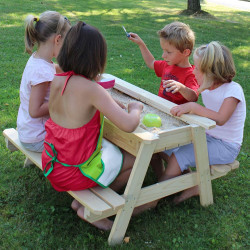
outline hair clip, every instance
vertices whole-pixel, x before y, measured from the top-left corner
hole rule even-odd
[[[68,18],[64,16],[64,20],[68,23],[70,24],[70,22]]]

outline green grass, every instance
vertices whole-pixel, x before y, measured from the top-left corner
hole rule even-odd
[[[127,40],[120,25],[124,25],[128,31],[136,32],[143,38],[156,59],[161,59],[161,50],[156,32],[166,24],[175,20],[181,21],[189,24],[196,34],[196,46],[214,40],[220,41],[230,48],[233,54],[237,70],[235,80],[241,84],[245,92],[246,101],[249,100],[249,38],[249,28],[250,14],[246,12],[205,4],[201,8],[215,17],[208,19],[183,16],[177,13],[186,8],[186,0],[158,0],[132,1],[104,0],[100,1],[80,0],[69,1],[63,0],[34,1],[0,0],[0,27],[1,31],[0,40],[0,127],[1,133],[5,128],[16,127],[16,120],[19,104],[19,86],[23,70],[29,56],[24,53],[24,18],[30,13],[37,15],[46,10],[56,10],[69,18],[73,24],[78,20],[82,20],[99,28],[107,39],[108,47],[108,60],[106,72],[116,76],[156,94],[159,86],[159,79],[145,65],[140,54],[138,47]],[[213,181],[214,204],[206,208],[200,206],[198,198],[193,198],[178,206],[171,205],[169,198],[162,200],[156,210],[147,212],[131,220],[126,235],[130,237],[130,242],[116,248],[127,249],[145,249],[149,248],[162,249],[246,249],[249,244],[249,216],[248,212],[249,202],[249,174],[247,168],[250,164],[249,157],[249,118],[246,119],[243,145],[239,156],[240,168],[220,179]],[[70,208],[71,198],[68,194],[55,192],[38,168],[34,167],[23,169],[24,156],[18,152],[11,153],[6,149],[3,136],[0,137],[0,249],[108,249],[107,241],[108,233],[99,231],[90,225],[80,220]],[[146,181],[151,181],[149,172]]]

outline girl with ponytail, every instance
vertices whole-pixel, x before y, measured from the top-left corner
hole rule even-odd
[[[24,147],[32,151],[38,152],[42,152],[45,135],[45,129],[44,125],[49,116],[48,103],[50,84],[54,77],[54,74],[60,70],[58,66],[52,62],[52,59],[57,57],[65,36],[70,27],[69,20],[57,12],[53,11],[46,11],[38,17],[31,15],[27,16],[26,20],[25,37],[25,51],[31,55],[23,72],[20,89],[20,105],[17,120],[17,125],[19,138]],[[37,50],[32,54],[35,45]]]

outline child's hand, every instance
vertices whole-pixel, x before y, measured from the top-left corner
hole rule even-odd
[[[174,94],[175,93],[179,92],[184,85],[181,83],[174,80],[165,80],[161,81],[163,82],[163,88],[166,89],[166,92],[170,92]]]
[[[134,33],[130,33],[129,32],[130,36],[128,39],[137,44],[140,46],[140,45],[144,44],[143,40],[136,34]]]
[[[115,99],[114,99],[117,104],[123,109],[126,110],[126,106],[122,103],[119,101]]]
[[[174,106],[170,111],[170,113],[175,116],[179,116],[178,117],[182,115],[182,114],[189,113],[192,111],[192,104],[193,104],[191,101],[190,103],[180,104],[182,105]]]
[[[129,113],[133,110],[139,110],[141,113],[143,109],[143,104],[139,102],[132,102],[128,104],[128,113]]]

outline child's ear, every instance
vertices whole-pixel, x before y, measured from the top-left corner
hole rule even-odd
[[[191,50],[189,49],[185,49],[183,52],[184,55],[188,57],[189,56],[191,55]]]
[[[55,41],[54,39],[55,43],[56,44],[58,45],[60,41],[62,36],[59,34],[55,36]]]

